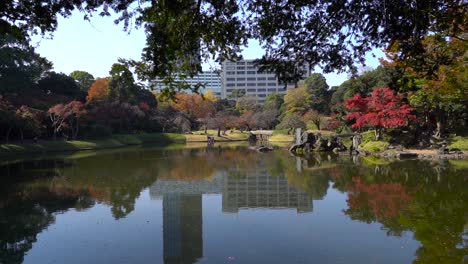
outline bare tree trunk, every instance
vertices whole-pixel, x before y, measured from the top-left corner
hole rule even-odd
[[[13,127],[9,127],[6,134],[6,144],[9,144],[9,138],[12,128]]]
[[[218,127],[218,133],[217,133],[220,138],[221,135],[221,127]]]
[[[382,128],[375,128],[375,140],[380,140],[381,135],[382,131]]]

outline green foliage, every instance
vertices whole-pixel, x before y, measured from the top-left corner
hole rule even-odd
[[[299,128],[305,129],[306,127],[305,123],[304,123],[298,115],[291,113],[289,113],[285,115],[281,121],[280,124],[278,124],[276,128],[277,130],[288,129],[288,134],[290,134],[294,129]]]
[[[241,113],[245,113],[251,111],[253,111],[257,109],[256,98],[251,96],[246,96],[238,99],[236,103],[236,109]]]
[[[383,141],[369,141],[360,145],[360,149],[364,150],[365,151],[375,153],[384,151],[390,144],[389,142]]]
[[[448,148],[456,148],[461,150],[468,151],[468,137],[456,136],[449,138],[450,145],[449,143]]]
[[[121,102],[137,103],[139,94],[141,88],[136,84],[132,73],[125,64],[119,63],[114,63],[109,73],[111,74],[111,78],[109,82],[109,99],[114,100]]]
[[[46,93],[52,93],[67,96],[73,98],[77,97],[80,93],[80,88],[74,79],[62,73],[51,72],[44,78],[38,81],[38,85],[40,89]]]
[[[331,94],[329,90],[329,87],[323,74],[319,73],[314,73],[307,77],[304,81],[305,86],[311,95],[311,101],[310,105],[311,109],[315,110],[323,114],[328,114],[330,111],[330,107],[329,105]]]
[[[339,86],[333,87],[331,92],[332,94],[330,98],[331,105],[335,105],[343,102],[358,93],[365,95],[371,93],[374,88],[378,88],[389,87],[394,89],[397,88],[396,79],[397,77],[394,68],[386,66],[380,66],[373,70],[366,71],[359,75],[351,77],[350,79],[344,82]]]
[[[25,41],[19,41],[9,34],[3,35],[0,29],[0,94],[11,93],[18,93],[23,94],[24,92],[34,88],[37,81],[44,73],[52,68],[52,63],[43,58],[35,52],[34,48]],[[0,22],[0,28],[2,27]]]
[[[69,76],[73,78],[78,84],[81,90],[81,91],[86,92],[88,91],[92,84],[95,80],[94,76],[89,73],[85,71],[81,71],[77,70],[72,72],[71,72]]]
[[[297,88],[288,90],[284,98],[284,104],[288,113],[295,113],[302,114],[306,112],[311,109],[312,95],[309,90],[306,86],[300,86]]]
[[[278,111],[278,114],[281,115],[284,111],[284,96],[283,94],[271,93],[266,96],[264,105],[263,106],[263,110],[274,110]]]

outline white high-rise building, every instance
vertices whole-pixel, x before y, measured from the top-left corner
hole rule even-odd
[[[254,60],[243,60],[234,62],[230,61],[225,61],[222,63],[221,80],[221,98],[225,98],[235,90],[244,90],[246,96],[252,96],[257,98],[257,104],[263,104],[267,95],[274,93],[285,94],[287,89],[294,88],[296,84],[287,84],[279,83],[278,79],[274,73],[268,72],[260,72],[258,66],[254,65]],[[305,73],[303,79],[310,75],[309,67],[304,67]]]

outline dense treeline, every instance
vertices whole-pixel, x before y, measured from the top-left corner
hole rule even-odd
[[[6,1],[0,8],[0,137],[2,141],[25,139],[65,137],[69,138],[103,136],[111,133],[156,132],[161,131],[186,132],[196,129],[217,129],[219,134],[230,128],[246,129],[273,128],[291,130],[296,127],[305,127],[343,131],[351,128],[362,131],[373,128],[377,140],[386,131],[396,138],[406,137],[407,144],[429,143],[431,137],[443,138],[450,133],[466,133],[468,95],[466,23],[467,5],[462,1],[432,0],[424,4],[405,1],[375,1],[369,2],[349,1],[342,5],[326,0],[313,3],[302,1],[283,3],[267,1],[198,1],[196,6],[191,0],[182,0],[173,5],[171,1],[84,1],[63,0],[52,3],[45,1]],[[147,34],[147,42],[140,61],[120,60],[112,66],[109,77],[96,79],[86,71],[75,71],[69,76],[51,71],[52,63],[39,56],[29,42],[31,36],[38,32],[46,34],[57,29],[57,15],[68,17],[75,8],[84,13],[86,18],[102,8],[100,15],[110,15],[109,10],[114,10],[119,16],[116,22],[124,22],[124,29],[129,30],[130,21],[143,27]],[[356,62],[363,62],[366,52],[375,47],[384,48],[388,58],[376,69],[356,74],[340,86],[329,88],[321,74],[314,74],[301,82],[298,88],[289,90],[285,96],[271,94],[263,107],[253,104],[253,99],[239,92],[231,95],[229,99],[218,100],[209,95],[204,97],[175,92],[190,88],[170,81],[175,73],[191,76],[201,71],[201,62],[212,55],[218,60],[239,58],[240,47],[252,38],[260,40],[267,53],[260,61],[268,70],[275,72],[281,82],[297,82],[302,73],[295,70],[306,64],[312,68],[320,64],[327,72],[334,70],[349,70],[355,74]],[[162,97],[171,97],[175,101],[158,104],[154,94],[135,81],[134,74],[143,82],[158,77],[169,85]],[[236,16],[242,12],[250,12],[253,16]]]

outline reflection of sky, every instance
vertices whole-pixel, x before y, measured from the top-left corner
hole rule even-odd
[[[242,210],[237,214],[222,213],[222,194],[206,194],[202,196],[202,223],[203,259],[198,263],[223,263],[234,260],[238,263],[409,263],[414,259],[413,255],[420,243],[413,241],[407,232],[401,238],[386,235],[385,231],[380,229],[380,224],[369,224],[350,220],[342,211],[347,208],[346,195],[330,188],[325,198],[314,202],[314,214],[297,214],[296,210]],[[163,263],[163,201],[150,199],[149,190],[145,190],[136,201],[135,210],[125,218],[115,221],[106,205],[98,205],[84,212],[71,211],[56,216],[56,223],[40,234],[32,249],[25,257],[25,263]]]

